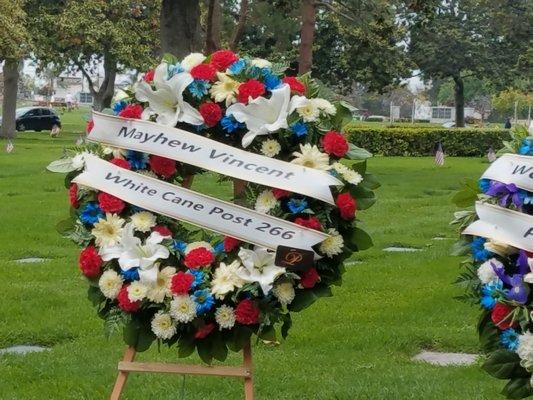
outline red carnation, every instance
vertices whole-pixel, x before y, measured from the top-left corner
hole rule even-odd
[[[195,249],[194,249],[187,253],[184,259],[184,263],[188,268],[195,269],[205,266],[207,266],[214,262],[215,258],[212,252],[204,247],[200,247]]]
[[[105,212],[115,213],[119,213],[125,208],[125,203],[120,199],[112,195],[105,192],[100,192],[98,195],[98,200],[100,208]]]
[[[176,295],[183,295],[188,294],[195,277],[191,274],[180,271],[172,276],[171,283],[171,292]]]
[[[257,324],[259,321],[260,310],[254,303],[251,299],[244,299],[237,305],[235,309],[235,313],[236,321],[244,325],[250,325]]]
[[[320,222],[316,217],[312,216],[307,219],[299,217],[295,219],[294,223],[295,223],[301,226],[316,230],[322,230],[322,228]]]
[[[213,80],[214,79],[216,74],[216,70],[212,65],[208,64],[199,64],[191,69],[190,73],[194,79],[209,81]]]
[[[215,323],[211,322],[206,324],[205,324],[196,331],[195,336],[196,339],[203,339],[209,335],[215,328],[216,327]]]
[[[512,313],[514,309],[514,307],[509,306],[503,303],[498,302],[494,307],[492,311],[491,318],[493,322],[500,330],[504,330],[512,327],[516,327],[518,325],[517,321],[513,321]]]
[[[346,192],[347,193],[342,193],[338,195],[336,200],[336,204],[339,209],[341,217],[346,220],[351,220],[355,217],[356,209],[357,209],[356,200],[352,198],[350,194]]]
[[[224,247],[224,251],[229,252],[233,251],[239,244],[240,242],[241,241],[237,239],[232,237],[226,236],[224,239],[223,243]]]
[[[325,134],[322,142],[324,150],[327,154],[332,154],[338,157],[342,157],[348,152],[349,146],[347,141],[345,137],[341,133],[334,131],[330,131]]]
[[[294,77],[287,76],[282,79],[283,83],[288,84],[291,90],[291,92],[295,92],[299,94],[304,94],[306,90],[305,86],[298,78]]]
[[[87,122],[86,129],[86,133],[89,134],[92,130],[94,126],[94,122],[91,118],[91,120]]]
[[[71,184],[69,190],[69,198],[71,206],[75,208],[78,208],[79,204],[78,199],[78,186],[75,184]]]
[[[152,69],[149,69],[145,74],[143,80],[144,78],[144,81],[149,83],[153,81],[155,73],[156,72]]]
[[[113,158],[110,162],[115,165],[122,168],[129,170],[131,169],[131,167],[128,161],[124,159],[118,158]]]
[[[139,104],[128,104],[124,109],[120,111],[118,115],[125,118],[140,119],[143,111],[143,107]]]
[[[303,288],[308,289],[313,288],[320,278],[315,268],[311,268],[308,270],[303,272],[301,276],[300,283]]]
[[[222,117],[222,111],[221,107],[217,104],[212,102],[207,102],[199,105],[199,111],[203,118],[205,123],[208,127],[212,127],[216,125]]]
[[[213,67],[220,71],[228,68],[233,63],[239,59],[236,54],[229,50],[218,50],[212,54],[210,62]]]
[[[265,92],[265,86],[259,80],[251,79],[244,83],[239,86],[238,101],[242,103],[247,104],[250,97],[254,99],[264,94]]]
[[[103,262],[97,251],[95,247],[91,245],[82,250],[79,256],[79,268],[82,273],[88,278],[93,278],[99,275],[101,271],[101,267]]]
[[[175,174],[177,169],[176,168],[176,161],[163,157],[155,155],[151,155],[149,160],[151,171],[163,177],[168,178]]]
[[[141,302],[142,301],[137,301],[133,302],[129,299],[128,292],[128,290],[129,284],[125,285],[121,288],[117,297],[118,303],[119,308],[126,312],[131,312],[129,313],[135,312],[140,308]]]
[[[272,191],[273,194],[276,199],[278,200],[291,194],[291,192],[286,190],[275,188],[273,188]]]
[[[156,226],[152,228],[152,231],[159,233],[161,236],[166,237],[172,236],[172,232],[171,231],[167,226],[161,225],[156,225]]]

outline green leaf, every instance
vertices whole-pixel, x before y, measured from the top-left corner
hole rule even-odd
[[[288,333],[292,325],[292,321],[290,313],[288,313],[283,315],[283,321],[284,321],[281,328],[281,332],[283,339],[286,339],[288,335]]]
[[[313,304],[318,298],[313,292],[312,290],[308,289],[296,289],[296,295],[294,299],[288,307],[289,311],[301,311],[306,308]]]
[[[214,358],[219,361],[225,361],[227,357],[228,353],[228,349],[220,333],[218,332],[212,334],[212,350],[213,358]]]
[[[531,374],[520,365],[520,359],[518,355],[510,350],[501,349],[492,353],[482,366],[482,368],[492,376],[499,379],[507,379],[521,377],[529,377]]]
[[[69,219],[62,220],[56,224],[56,230],[60,235],[64,236],[72,233],[75,229],[75,224],[73,220],[69,218]]]
[[[90,285],[88,289],[87,296],[88,298],[95,307],[99,306],[102,301],[105,301],[105,297],[100,290],[98,286],[94,286]]]
[[[199,340],[198,339],[196,348],[197,346],[198,353],[203,362],[207,364],[212,364],[213,357],[213,353],[212,349],[213,347],[210,338],[205,338],[207,339]]]
[[[464,239],[461,239],[452,245],[451,255],[456,256],[464,256],[470,253],[471,249],[470,248],[470,242]]]
[[[468,207],[473,205],[477,199],[477,196],[479,192],[477,181],[469,179],[465,181],[463,189],[457,192],[452,198],[452,202],[457,206],[463,208]]]
[[[134,347],[137,352],[142,352],[148,350],[151,345],[155,339],[155,335],[149,329],[145,328],[151,325],[149,324],[144,324],[137,320],[133,320],[124,326],[123,335],[124,341],[130,346]]]
[[[354,187],[350,187],[349,190],[350,194],[356,199],[357,203],[357,210],[364,210],[370,208],[376,201],[375,193],[371,190],[361,185],[359,185]]]
[[[337,111],[332,119],[333,125],[335,129],[339,131],[343,131],[345,126],[352,122],[353,118],[352,111],[355,108],[348,103],[344,101],[340,101],[334,104]]]
[[[181,358],[185,358],[191,355],[194,351],[196,347],[195,343],[193,339],[186,337],[188,338],[181,338],[178,343],[178,357]]]
[[[274,342],[277,340],[276,336],[276,332],[273,325],[269,325],[267,326],[261,325],[259,330],[258,333],[258,337],[263,340]]]
[[[72,159],[70,158],[61,158],[63,159],[56,160],[51,162],[46,168],[48,171],[56,173],[67,173],[75,170],[74,166],[72,164]]]
[[[169,53],[165,53],[162,58],[162,62],[163,61],[169,64],[176,64],[178,61],[177,57]]]
[[[490,312],[484,312],[481,316],[478,325],[478,330],[480,341],[481,346],[484,351],[489,352],[497,350],[500,348],[500,330],[496,327],[492,321]]]
[[[370,236],[365,231],[361,229],[356,227],[354,228],[349,236],[345,238],[345,245],[350,249],[354,251],[360,251],[368,249],[373,246],[373,242]]]
[[[378,189],[381,185],[374,174],[368,173],[369,174],[364,174],[363,179],[363,181],[359,185],[372,190]]]
[[[362,148],[358,147],[351,143],[350,142],[349,149],[349,150],[346,155],[349,158],[353,160],[365,160],[373,156],[372,155],[372,154],[366,150]]]
[[[517,378],[511,379],[503,389],[501,393],[506,396],[507,399],[520,399],[528,397],[533,395],[533,391],[530,382],[530,378],[523,377],[521,378]]]
[[[248,343],[253,332],[250,328],[243,326],[239,326],[234,329],[232,337],[228,344],[231,350],[237,352],[243,349],[244,346]]]

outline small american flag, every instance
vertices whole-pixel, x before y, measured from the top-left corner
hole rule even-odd
[[[8,140],[6,147],[6,152],[8,153],[12,153],[14,149],[14,145],[12,141],[10,140]]]
[[[445,158],[441,142],[439,142],[437,146],[437,149],[435,155],[435,164],[439,166],[443,166],[444,164],[444,158]]]
[[[491,147],[490,147],[487,154],[488,161],[491,163],[495,161],[497,158],[496,154],[495,153],[493,148]]]

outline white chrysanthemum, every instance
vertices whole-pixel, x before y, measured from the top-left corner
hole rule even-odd
[[[78,153],[71,159],[72,167],[76,170],[82,169],[85,165],[85,158],[86,156],[91,154],[90,152],[84,151],[85,152]]]
[[[504,243],[492,240],[485,241],[484,248],[487,250],[491,252],[499,255],[503,257],[505,257],[511,254],[517,253],[517,249]]]
[[[332,167],[339,175],[340,173],[341,177],[349,183],[354,185],[358,185],[363,179],[363,177],[357,172],[347,167],[341,163],[337,162],[336,162],[332,164]]]
[[[203,241],[198,241],[196,242],[190,243],[190,244],[186,246],[184,253],[185,255],[187,254],[191,251],[195,249],[203,247],[212,252],[214,252],[214,250],[210,243]]]
[[[133,281],[128,287],[127,292],[128,290],[128,296],[129,300],[133,302],[142,300],[145,298],[148,291],[148,287],[139,281]]]
[[[273,287],[272,292],[277,299],[278,299],[281,304],[286,305],[290,304],[294,300],[295,296],[295,291],[293,286],[291,282],[284,282],[277,284]]]
[[[497,276],[491,264],[491,262],[499,262],[495,259],[493,258],[489,260],[480,265],[477,271],[477,274],[480,280],[483,284],[487,284],[492,282],[497,279]]]
[[[263,142],[261,147],[261,151],[265,156],[270,157],[274,157],[279,154],[281,150],[281,146],[278,141],[272,139],[268,139]]]
[[[238,90],[240,83],[232,79],[227,75],[221,72],[217,72],[218,81],[214,83],[210,89],[210,93],[215,102],[219,103],[225,101],[226,107],[229,107],[232,103],[236,102],[236,94]]]
[[[162,311],[155,314],[151,322],[152,332],[160,339],[169,339],[173,337],[176,333],[177,328],[176,323],[172,320],[171,315]]]
[[[134,227],[137,231],[144,232],[149,232],[156,224],[156,219],[155,215],[147,211],[141,211],[136,213],[131,216],[131,221]]]
[[[277,204],[277,200],[271,190],[265,190],[259,194],[256,200],[255,206],[255,210],[261,213],[267,213],[274,208]]]
[[[146,297],[151,301],[158,303],[162,303],[165,299],[165,297],[171,297],[171,291],[170,289],[172,276],[176,273],[176,268],[167,266],[158,272],[157,279],[154,284],[148,287],[148,291]]]
[[[305,144],[300,144],[300,148],[301,152],[294,152],[293,154],[296,158],[291,161],[292,163],[306,167],[318,169],[323,170],[328,170],[332,167],[329,164],[329,158],[327,154],[320,152],[317,146],[307,143]]]
[[[315,99],[310,99],[311,103],[317,108],[325,114],[330,115],[334,115],[336,114],[336,110],[335,106],[328,101],[324,99],[320,98],[313,98]]]
[[[102,275],[99,280],[98,284],[101,291],[106,298],[111,299],[115,299],[118,295],[119,292],[122,287],[123,283],[123,279],[116,271],[112,270],[106,270]]]
[[[206,56],[200,53],[192,53],[188,55],[182,60],[181,65],[185,71],[189,72],[192,68],[202,63],[206,58]]]
[[[296,108],[297,114],[302,118],[304,122],[313,122],[315,121],[319,118],[320,114],[320,109],[310,100],[309,100],[304,103],[306,104]]]
[[[123,225],[125,221],[116,214],[107,213],[105,218],[100,218],[98,222],[94,224],[91,234],[95,237],[95,241],[96,245],[100,247],[105,246],[115,246],[120,240],[123,228]]]
[[[216,310],[215,315],[215,319],[217,323],[221,329],[231,329],[235,324],[235,315],[234,310],[231,306],[223,305]]]
[[[196,316],[196,305],[194,301],[190,296],[186,295],[174,296],[174,298],[170,304],[170,313],[173,318],[177,321],[183,323],[187,323],[192,321]]]
[[[111,155],[115,158],[117,158],[124,159],[127,153],[127,150],[111,146],[102,146],[102,148],[103,154],[107,155]]]
[[[245,282],[235,273],[241,265],[238,260],[234,260],[231,264],[227,265],[222,262],[215,271],[211,283],[211,293],[218,299],[223,299],[225,295],[243,286]]]
[[[521,360],[521,365],[525,368],[529,370],[533,367],[533,334],[528,331],[523,334],[519,336],[519,344],[517,349],[517,353]]]
[[[329,257],[332,257],[338,254],[342,253],[342,249],[344,245],[344,241],[342,235],[340,235],[338,231],[332,228],[327,231],[330,237],[326,239],[320,244],[319,249],[322,253]]]
[[[259,68],[271,68],[272,64],[270,61],[263,59],[259,58],[255,58],[250,61],[250,63],[251,65]]]

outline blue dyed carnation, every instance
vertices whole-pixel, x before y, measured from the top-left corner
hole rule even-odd
[[[502,281],[498,280],[498,281],[483,285],[481,291],[481,297],[480,302],[481,306],[487,309],[492,309],[497,302],[497,298],[501,291],[503,287]]]
[[[263,81],[267,90],[271,91],[281,86],[282,82],[280,78],[273,74],[270,73],[265,76],[264,77],[264,81]]]
[[[197,314],[201,315],[202,314],[209,311],[213,306],[215,302],[213,297],[211,294],[209,289],[203,289],[201,290],[197,290],[193,293],[192,298],[195,301]]]
[[[243,128],[244,128],[245,125],[243,123],[239,122],[232,116],[225,115],[220,121],[220,123],[223,129],[229,133],[231,133],[238,129]]]
[[[523,139],[521,147],[519,149],[519,154],[524,155],[533,155],[533,139],[531,138],[526,138],[524,139]]]
[[[104,214],[96,202],[89,202],[80,213],[80,220],[85,224],[92,225],[96,223],[99,219],[104,217]]]
[[[301,212],[307,208],[308,206],[307,201],[304,199],[296,199],[292,198],[287,204],[287,205],[289,209],[292,214],[297,214]]]
[[[210,85],[208,81],[204,80],[195,79],[188,87],[189,92],[193,95],[193,97],[197,98],[199,99],[208,94],[208,92]]]
[[[140,279],[138,270],[140,269],[136,267],[126,270],[122,270],[121,273],[125,281],[135,281]]]
[[[174,64],[168,65],[167,74],[168,72],[168,79],[179,73],[184,72],[184,68],[182,67],[180,63],[176,63],[178,64]]]
[[[486,193],[489,189],[491,185],[491,180],[487,179],[480,179],[478,182],[478,186],[482,193]]]
[[[148,163],[149,158],[147,154],[145,153],[135,151],[131,150],[128,150],[126,156],[127,159],[131,166],[133,170],[138,170],[145,169]]]
[[[185,242],[178,240],[174,240],[172,246],[173,244],[173,249],[182,253],[185,251],[187,245]]]
[[[297,122],[293,124],[290,127],[292,133],[299,138],[304,137],[306,136],[308,132],[308,128],[306,124],[302,122]]]
[[[120,100],[122,101],[115,102],[112,107],[113,112],[116,116],[117,115],[127,106],[127,102],[124,101],[124,100]]]
[[[242,59],[239,59],[230,65],[228,68],[229,73],[236,75],[242,72],[246,66],[247,64],[246,60]]]
[[[197,269],[190,269],[188,272],[192,274],[195,278],[191,286],[191,289],[195,289],[203,284],[205,279],[205,273]]]
[[[491,251],[486,250],[484,246],[486,239],[479,237],[475,237],[477,238],[474,238],[471,244],[471,249],[474,260],[478,262],[484,262],[488,260],[492,255]]]
[[[511,328],[509,328],[501,332],[500,339],[500,343],[507,349],[512,351],[516,351],[518,349],[519,343],[519,336],[515,329]]]
[[[215,255],[220,253],[223,252],[224,252],[224,243],[225,242],[221,241],[217,243],[216,243],[213,248],[214,252]]]

